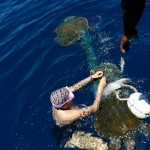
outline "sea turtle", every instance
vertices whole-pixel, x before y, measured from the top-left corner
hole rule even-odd
[[[58,26],[54,31],[57,35],[57,38],[56,36],[55,41],[61,45],[62,46],[68,46],[74,43],[79,40],[79,39],[83,37],[84,31],[85,33],[88,29],[89,28],[87,19],[83,17],[82,17],[71,16],[64,19],[63,23]]]
[[[126,139],[128,138],[129,139],[131,138],[134,143],[135,143],[133,134],[130,133],[132,133],[138,129],[140,124],[140,120],[133,115],[127,106],[127,103],[124,101],[120,101],[113,96],[111,100],[104,102],[100,108],[100,109],[96,115],[95,121],[95,125],[94,125],[97,132],[101,137],[105,138],[109,138],[112,140],[110,146],[110,147],[114,146],[114,149],[119,149],[121,145],[120,138],[121,137],[127,137],[125,138],[123,138],[127,141],[133,143],[130,141]],[[135,144],[133,144],[132,147],[131,149],[134,148]],[[129,145],[127,142],[126,143],[126,145]],[[132,135],[132,139],[131,137]],[[119,142],[116,142],[117,141]]]
[[[101,65],[91,70],[91,74],[92,74],[99,70],[102,70],[107,78],[108,84],[105,89],[104,92],[104,96],[102,100],[102,104],[99,110],[96,114],[94,126],[96,131],[100,137],[110,139],[109,149],[117,150],[120,149],[121,145],[121,139],[124,139],[124,144],[127,150],[131,150],[135,148],[135,143],[136,145],[134,134],[141,125],[142,121],[135,116],[129,109],[126,101],[119,101],[115,94],[115,90],[120,89],[122,85],[124,85],[124,81],[128,81],[128,78],[124,78],[120,79],[121,78],[121,74],[119,69],[118,69],[116,65],[109,63],[102,63]],[[119,93],[124,97],[128,97],[131,93],[131,90],[127,89],[124,87],[124,91]],[[105,93],[111,94],[106,97]],[[98,84],[96,80],[95,84]],[[136,92],[135,88],[131,88],[134,89]],[[126,86],[129,87],[131,86]]]
[[[107,83],[113,82],[114,81],[120,78],[121,78],[121,74],[119,68],[115,65],[113,63],[105,62],[103,63],[102,63],[98,66],[90,70],[90,74],[93,74],[100,70],[101,71],[103,71],[105,76],[106,76],[107,80]],[[98,84],[98,81],[95,82]]]

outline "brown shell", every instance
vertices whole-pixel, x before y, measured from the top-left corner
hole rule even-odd
[[[115,136],[119,136],[123,135],[127,132],[129,131],[133,131],[137,129],[140,123],[140,120],[133,115],[127,106],[127,102],[125,101],[119,101],[118,99],[114,98],[113,98],[102,105],[100,109],[96,115],[95,124],[95,128],[97,132],[100,136],[109,138],[110,137]]]
[[[88,27],[88,22],[86,18],[82,17],[77,17],[73,16],[75,17],[67,17],[62,24],[61,24],[53,31],[57,34],[57,38],[56,36],[55,41],[61,45],[62,46],[66,46],[70,45],[74,43],[82,37],[83,37],[84,32],[87,31],[89,26]]]
[[[107,81],[107,83],[112,82],[120,78],[121,76],[120,70],[119,70],[117,66],[111,63],[101,63],[101,64],[93,69],[91,69],[90,74],[93,74],[97,72],[98,71],[103,71],[103,72],[106,77]],[[99,83],[98,81],[97,85]]]

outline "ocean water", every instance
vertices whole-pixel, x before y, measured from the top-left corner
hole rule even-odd
[[[54,126],[51,111],[51,104],[49,100],[49,96],[52,91],[64,86],[73,84],[88,76],[90,71],[85,53],[79,42],[67,47],[62,47],[53,40],[57,36],[53,31],[67,16],[81,16],[87,18],[90,26],[93,30],[89,33],[91,37],[91,44],[96,55],[96,58],[99,63],[106,61],[111,62],[119,66],[121,56],[125,59],[124,76],[132,79],[133,85],[141,92],[147,95],[150,101],[150,48],[149,50],[150,45],[149,41],[150,37],[150,23],[149,19],[150,15],[150,0],[147,1],[143,15],[137,27],[139,31],[139,39],[137,40],[132,39],[130,49],[126,54],[122,54],[119,49],[121,34],[122,36],[122,18],[121,14],[120,1],[114,0],[73,0],[14,0],[0,0],[0,7],[0,87],[0,150],[57,150],[62,149],[58,143],[58,137],[54,131],[57,130]],[[94,96],[92,93],[90,84],[82,90],[76,93],[75,103],[83,103],[89,105],[93,102]],[[142,134],[138,133],[137,138],[137,150],[147,150],[150,146],[150,135],[146,136]],[[90,117],[83,121],[85,130],[96,134],[91,122],[94,118]],[[149,123],[149,118],[143,121]]]

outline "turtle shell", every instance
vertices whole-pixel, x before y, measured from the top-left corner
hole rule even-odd
[[[69,17],[66,17],[68,18],[64,19],[63,23],[58,26],[54,31],[57,35],[57,37],[55,39],[56,42],[62,46],[68,46],[74,43],[79,40],[79,39],[83,37],[83,33],[84,34],[86,30],[87,32],[89,25],[88,27],[88,22],[86,18],[82,17],[78,17],[73,16]]]
[[[107,79],[107,83],[113,82],[114,81],[120,78],[121,78],[121,74],[120,71],[117,66],[111,63],[101,63],[100,65],[92,69],[91,68],[90,74],[93,74],[97,72],[98,71],[103,71],[103,72]],[[97,84],[99,83],[98,81]]]
[[[114,98],[110,99],[112,100],[106,101],[106,103],[103,103],[96,115],[95,122],[94,127],[95,125],[95,129],[100,136],[108,138],[115,136],[121,136],[128,132],[129,131],[134,131],[139,127],[140,121],[139,119],[134,116],[128,108],[127,106],[127,102],[125,101],[119,101],[118,99]]]

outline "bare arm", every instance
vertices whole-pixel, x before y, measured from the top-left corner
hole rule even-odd
[[[79,89],[88,84],[91,80],[91,79],[92,78],[88,77],[75,84],[69,87],[69,89],[73,92]]]
[[[106,85],[106,77],[103,77],[99,83],[97,92],[95,102],[94,100],[93,107],[93,112],[96,112],[99,108],[101,100],[102,95],[104,90],[104,88]]]
[[[99,71],[94,74],[84,79],[77,83],[72,86],[69,87],[69,89],[73,92],[81,88],[86,85],[91,81],[94,79],[99,78],[103,76],[103,72],[101,71]]]
[[[66,121],[65,122],[67,121],[72,122],[78,119],[84,118],[85,117],[91,114],[92,113],[96,112],[99,108],[100,104],[103,91],[106,84],[106,79],[107,78],[103,77],[100,82],[98,88],[97,92],[96,97],[93,104],[92,105],[87,107],[88,108],[84,108],[77,110],[66,110],[61,113],[61,120],[62,122]]]

